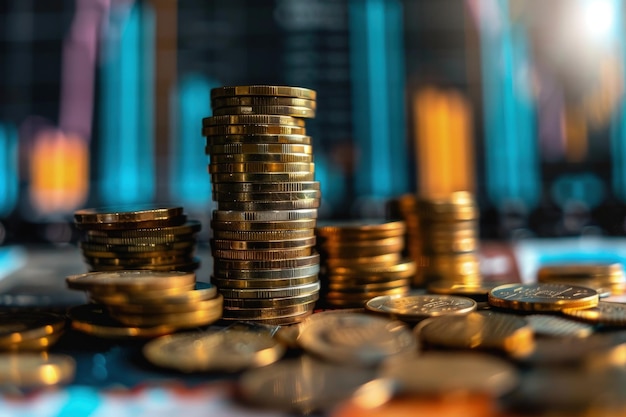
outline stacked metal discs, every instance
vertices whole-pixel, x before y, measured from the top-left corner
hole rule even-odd
[[[163,271],[192,271],[198,268],[200,262],[194,256],[196,245],[196,236],[201,228],[200,222],[188,220],[182,207],[166,207],[141,206],[137,207],[102,208],[83,209],[76,211],[74,217],[77,228],[83,231],[84,238],[80,245],[85,261],[89,264],[90,271],[142,270]]]
[[[478,252],[478,224],[479,212],[472,194],[468,192],[455,192],[447,195],[432,197],[421,197],[413,195],[406,195],[392,202],[392,217],[403,219],[407,224],[407,243],[409,254],[421,267],[413,282],[413,286],[423,286],[433,281],[442,280],[450,283],[477,284],[482,280],[479,269]]]
[[[288,324],[298,322],[310,315],[319,296],[319,257],[314,249],[316,240],[314,231],[320,199],[320,183],[315,181],[311,137],[306,135],[304,118],[314,117],[316,92],[305,88],[255,85],[249,86],[216,88],[210,91],[214,116],[203,119],[203,134],[206,138],[206,152],[210,157],[209,171],[213,189],[213,199],[218,203],[212,217],[213,238],[211,244],[214,266],[212,280],[224,297],[224,319],[253,321],[271,324]]]
[[[595,289],[601,296],[620,295],[626,293],[626,276],[622,263],[575,263],[573,264],[561,264],[545,265],[539,268],[537,272],[537,281],[541,283],[560,283],[583,286]]]
[[[321,224],[315,229],[318,236],[318,250],[321,256],[323,293],[326,304],[332,307],[362,307],[370,299],[376,296],[408,293],[412,279],[416,271],[416,264],[413,260],[403,259],[401,253],[404,247],[405,224],[401,221],[372,221],[338,222]]]
[[[4,311],[0,312],[0,322],[2,322],[0,329],[0,351],[42,351],[46,350],[56,343],[64,332],[65,328],[66,320],[64,316],[42,311],[21,311]]]

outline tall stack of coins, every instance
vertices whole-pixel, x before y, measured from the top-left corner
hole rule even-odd
[[[401,221],[387,221],[365,220],[367,221],[326,223],[320,225],[315,229],[318,236],[318,250],[321,256],[323,293],[325,302],[331,307],[363,307],[368,300],[377,296],[408,293],[412,278],[416,272],[416,262],[403,259],[401,253],[404,247],[405,224]]]
[[[88,263],[90,271],[140,270],[165,271],[192,271],[198,268],[200,262],[194,256],[196,245],[196,236],[202,227],[198,221],[187,220],[182,207],[156,207],[140,206],[138,207],[103,208],[93,208],[77,210],[74,215],[76,227],[83,231],[84,240],[80,244],[85,261]]]
[[[430,197],[404,196],[392,203],[392,216],[402,218],[408,224],[407,241],[410,255],[421,267],[413,282],[413,286],[422,286],[434,281],[442,280],[451,284],[479,284],[482,280],[479,269],[478,252],[478,223],[479,213],[472,194],[468,192],[460,191],[446,195]]]
[[[254,85],[248,86],[215,88],[211,92],[212,105],[214,116],[203,119],[203,134],[206,138],[206,152],[210,157],[209,171],[213,188],[213,199],[218,203],[212,217],[213,238],[211,244],[214,266],[212,280],[224,297],[224,320],[245,320],[271,324],[288,324],[298,322],[310,315],[319,296],[319,257],[314,249],[316,240],[314,231],[320,199],[320,184],[315,181],[311,137],[307,136],[304,119],[314,117],[316,92],[312,90],[294,87]]]

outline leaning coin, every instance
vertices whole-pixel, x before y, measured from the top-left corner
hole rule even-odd
[[[0,319],[0,349],[16,343],[20,343],[29,340],[45,337],[55,333],[61,332],[64,328],[66,323],[65,317],[50,313],[42,312],[14,312],[0,312]]]
[[[397,355],[412,354],[418,349],[415,339],[409,330],[403,323],[379,317],[350,313],[344,314],[324,315],[317,319],[313,316],[303,324],[300,329],[299,343],[305,351],[329,361],[337,363],[367,366],[375,366],[385,359]]]
[[[145,345],[143,349],[144,356],[153,364],[160,367],[174,369],[185,373],[196,372],[221,371],[234,372],[249,368],[269,365],[282,357],[286,349],[267,332],[259,331],[225,330],[209,330],[201,332],[181,333],[156,339]]]
[[[244,373],[239,380],[237,391],[241,400],[256,407],[277,409],[304,414],[308,414],[319,411],[328,411],[340,403],[352,397],[359,388],[376,377],[374,370],[342,366],[327,363],[305,356],[300,358],[283,361],[261,368],[250,370]]]
[[[76,365],[74,360],[70,356],[59,354],[23,353],[9,353],[5,354],[0,354],[0,385],[6,386],[10,385],[22,388],[35,388],[70,383],[74,378]]]
[[[434,317],[446,315],[465,315],[476,310],[477,306],[476,302],[470,298],[457,296],[435,295],[408,295],[406,296],[385,296],[373,298],[366,303],[366,308],[371,311],[376,313],[388,315],[394,318],[411,321],[419,321],[430,317]]]
[[[195,283],[195,274],[191,273],[177,272],[164,272],[142,271],[138,270],[136,271],[96,272],[77,275],[71,275],[66,278],[66,282],[69,288],[81,290],[103,290],[107,291],[120,290],[135,291],[180,288]]]
[[[489,304],[496,307],[515,310],[534,311],[560,311],[565,308],[588,308],[596,306],[599,300],[598,294],[595,290],[585,287],[563,284],[559,284],[537,283],[538,284],[507,284],[497,287],[490,291],[488,298]]]
[[[622,327],[626,326],[626,304],[620,303],[600,301],[597,306],[589,308],[566,308],[561,311],[567,316],[593,324],[598,324],[606,326],[611,326]]]

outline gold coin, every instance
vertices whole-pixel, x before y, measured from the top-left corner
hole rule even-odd
[[[575,321],[562,317],[544,314],[533,314],[524,316],[525,320],[530,324],[535,334],[540,336],[555,337],[581,338],[588,337],[594,332],[593,327],[588,324]]]
[[[290,106],[305,107],[314,110],[316,109],[316,101],[311,99],[288,97],[256,96],[245,96],[237,95],[239,96],[217,97],[211,100],[211,107],[215,110],[223,107],[244,106]]]
[[[404,355],[417,352],[417,343],[411,332],[403,323],[389,320],[385,318],[362,314],[347,313],[325,315],[318,317],[314,315],[300,325],[300,335],[297,342],[306,352],[334,363],[367,366],[377,365],[386,359],[399,355]]]
[[[258,282],[291,279],[300,279],[309,278],[315,276],[319,273],[320,267],[318,263],[306,266],[291,268],[263,269],[244,269],[240,270],[215,268],[214,275],[214,279],[225,280],[233,280],[238,281],[242,280],[254,282]]]
[[[245,153],[239,154],[230,153],[226,154],[215,154],[210,157],[210,164],[219,165],[235,163],[313,163],[313,158],[312,154],[304,153],[279,153],[259,154]]]
[[[613,284],[620,284],[626,282],[626,277],[622,263],[610,263],[604,264],[598,263],[593,264],[547,265],[540,267],[537,273],[537,278],[538,282],[547,283],[566,283],[594,288],[609,287]]]
[[[218,278],[214,276],[210,279],[215,285],[222,289],[228,288],[233,289],[273,289],[291,287],[314,283],[318,282],[318,275],[310,275],[296,278],[278,278],[270,279],[254,278],[252,279]]]
[[[87,243],[91,244],[123,246],[142,246],[155,245],[172,244],[180,242],[195,242],[196,238],[196,234],[190,235],[185,235],[163,234],[161,235],[156,235],[149,237],[108,237],[93,235],[87,235],[85,241]]]
[[[159,302],[137,302],[126,304],[116,304],[108,305],[107,307],[112,317],[118,315],[128,315],[132,316],[147,315],[158,317],[162,315],[170,315],[170,313],[179,313],[184,314],[202,311],[216,311],[222,309],[223,298],[218,294],[215,294],[212,298],[200,300],[185,300],[188,302],[177,302],[171,303],[166,300],[159,300]],[[166,324],[159,322],[155,324]]]
[[[408,277],[412,275],[416,272],[416,262],[409,260],[404,260],[404,261],[394,264],[382,266],[368,264],[364,264],[357,266],[340,266],[329,268],[329,273],[334,276],[357,277],[362,277],[366,278],[373,277],[394,277],[392,278]]]
[[[213,100],[220,97],[243,96],[269,96],[302,98],[312,100],[316,100],[316,91],[310,89],[299,87],[282,86],[262,85],[249,85],[247,86],[227,86],[215,88],[211,90],[211,99]]]
[[[205,127],[220,125],[280,125],[304,127],[304,121],[298,118],[284,115],[258,114],[247,114],[245,115],[218,115],[207,117],[202,119],[202,126]]]
[[[234,310],[244,308],[248,309],[253,308],[280,308],[304,304],[308,304],[317,301],[319,298],[319,293],[315,292],[315,293],[289,297],[285,297],[269,299],[234,299],[224,298],[224,310]]]
[[[267,270],[291,268],[296,268],[315,265],[319,265],[320,258],[318,253],[313,253],[310,255],[292,259],[251,261],[243,260],[214,259],[214,267],[216,271],[233,270]]]
[[[86,262],[93,266],[122,266],[126,268],[134,267],[153,266],[169,266],[188,263],[193,261],[193,257],[190,253],[189,255],[162,256],[158,257],[138,258],[109,258],[85,257]]]
[[[374,241],[369,241],[364,245],[362,240],[359,244],[349,245],[345,244],[329,246],[327,242],[318,243],[318,250],[325,255],[329,257],[338,258],[363,257],[370,257],[401,252],[404,247],[404,243],[403,239],[390,238]]]
[[[98,224],[129,223],[149,221],[157,221],[161,220],[166,221],[183,215],[183,207],[127,206],[119,207],[89,208],[75,211],[74,216],[76,223],[81,224]]]
[[[436,255],[441,254],[456,253],[454,254],[473,252],[477,251],[479,245],[477,239],[473,238],[460,238],[438,239],[430,239],[424,238],[423,254],[434,254]]]
[[[471,192],[463,191],[458,191],[452,193],[439,195],[425,196],[418,198],[417,205],[421,216],[428,219],[443,221],[477,220],[479,214],[477,205]]]
[[[245,241],[231,240],[211,239],[210,242],[212,249],[246,250],[263,250],[276,249],[299,248],[310,247],[315,245],[316,240],[315,236],[305,238],[286,240],[262,241]]]
[[[323,275],[326,280],[337,285],[350,286],[373,285],[388,285],[392,282],[407,282],[412,276],[412,274],[405,273],[395,274],[383,274],[385,273],[377,274],[353,274],[349,275],[335,274],[329,267]]]
[[[626,326],[626,304],[622,303],[600,301],[595,307],[587,308],[565,308],[560,311],[567,316],[575,318],[589,323],[607,326]]]
[[[287,192],[261,192],[249,193],[243,192],[239,193],[231,192],[227,193],[213,192],[213,199],[221,202],[225,202],[229,201],[234,202],[277,201],[287,201],[310,200],[314,199],[319,200],[321,197],[321,192],[318,190],[307,190],[309,191]]]
[[[465,315],[476,310],[478,304],[473,300],[467,297],[440,295],[409,295],[405,296],[384,296],[374,298],[368,301],[365,307],[370,311],[378,313],[388,315],[393,318],[412,321],[420,321],[431,317],[435,317],[447,315]]]
[[[89,242],[80,242],[80,246],[84,253],[108,252],[113,253],[121,253],[125,255],[136,253],[143,253],[164,252],[191,249],[195,247],[196,243],[195,239],[190,241],[179,241],[170,243],[154,244],[117,245],[107,244],[101,244]]]
[[[126,326],[111,318],[103,306],[95,304],[87,304],[71,308],[68,313],[71,320],[72,328],[81,332],[94,336],[104,338],[151,338],[166,335],[176,331],[178,327],[167,325],[160,325],[149,327],[142,327]]]
[[[488,301],[491,306],[515,310],[534,311],[560,311],[566,308],[588,308],[596,306],[599,300],[598,294],[595,290],[585,287],[561,284],[552,284],[541,283],[537,284],[506,284],[495,288],[491,290],[488,296]]]
[[[87,240],[97,237],[105,238],[128,239],[140,239],[144,238],[149,239],[161,236],[166,236],[193,235],[201,230],[201,223],[194,220],[190,220],[179,226],[163,227],[143,229],[117,230],[95,230],[91,229],[86,231]]]
[[[66,322],[65,318],[55,314],[43,312],[11,311],[0,312],[0,350],[11,345],[49,336],[56,333],[63,331]]]
[[[211,226],[215,236],[217,231],[232,231],[246,233],[251,232],[249,233],[280,231],[290,231],[312,229],[316,223],[316,218],[302,218],[304,219],[269,221],[221,220],[211,220]]]
[[[279,210],[317,209],[321,203],[319,198],[307,198],[307,199],[284,201],[237,201],[233,202],[229,201],[218,201],[218,210],[250,211]]]
[[[358,303],[360,307],[364,307],[366,302],[373,298],[381,296],[400,295],[407,295],[410,289],[408,285],[391,289],[383,290],[375,290],[363,291],[358,293],[341,291],[335,290],[326,292],[324,295],[325,300],[329,303],[335,304],[339,303],[354,304]]]
[[[403,236],[406,230],[406,224],[402,221],[391,221],[375,219],[363,220],[343,222],[324,222],[317,225],[316,232],[319,235],[328,238],[333,238],[338,240],[367,239],[381,239],[399,236]]]
[[[284,260],[304,257],[312,255],[312,247],[305,247],[301,248],[276,250],[230,250],[212,249],[212,257],[227,260],[256,261],[261,261]]]
[[[200,332],[190,332],[161,337],[146,344],[143,349],[143,353],[147,360],[158,367],[174,369],[186,373],[197,372],[220,371],[235,372],[252,367],[266,366],[276,361],[282,357],[285,350],[268,332],[225,329],[226,330],[208,330]]]
[[[90,265],[90,272],[109,272],[123,270],[140,270],[160,272],[168,272],[172,271],[181,272],[192,272],[199,268],[200,262],[198,258],[194,258],[192,262],[181,264],[157,265],[153,265],[133,266],[127,267],[123,265]]]
[[[110,305],[133,304],[189,304],[212,299],[217,296],[217,288],[210,283],[197,281],[194,285],[184,287],[182,290],[178,289],[174,290],[151,290],[139,292],[119,292],[99,294],[95,293],[91,293],[91,298],[100,304]]]
[[[303,209],[299,210],[271,211],[233,211],[213,210],[213,220],[218,221],[237,221],[244,222],[267,221],[273,222],[274,221],[288,221],[306,219],[313,219],[317,218],[317,209]]]
[[[102,231],[124,231],[142,229],[140,230],[179,226],[185,224],[187,221],[187,215],[180,215],[182,216],[172,217],[167,219],[151,220],[135,221],[125,222],[121,221],[108,223],[75,223],[76,228],[80,230],[91,231],[95,230]]]
[[[147,327],[163,325],[169,326],[173,326],[180,329],[191,328],[208,325],[213,323],[220,319],[222,315],[222,298],[219,294],[215,299],[211,300],[207,303],[211,305],[210,309],[206,309],[184,312],[160,313],[133,314],[125,313],[118,311],[109,311],[111,317],[128,326]]]
[[[312,310],[308,310],[303,313],[294,314],[294,315],[270,318],[246,319],[246,322],[248,322],[264,326],[287,326],[300,323],[310,316],[312,314]],[[222,318],[222,321],[228,321],[239,322],[242,320],[237,316],[228,316],[233,311],[225,310],[225,314]]]
[[[335,292],[333,291],[352,294],[367,293],[391,290],[398,288],[408,288],[411,282],[407,279],[399,279],[391,281],[376,282],[350,281],[337,281],[333,279],[335,278],[331,276],[326,278],[327,282],[326,287],[329,292]]]
[[[312,154],[314,148],[310,145],[304,144],[266,143],[239,143],[235,142],[222,145],[207,145],[206,149],[208,154],[212,155],[217,154],[270,154],[274,153],[281,154]]]
[[[80,290],[95,290],[108,291],[112,292],[117,290],[124,291],[131,291],[135,292],[147,290],[162,290],[180,288],[184,286],[195,284],[195,274],[182,272],[164,272],[142,271],[117,271],[115,272],[97,272],[75,275],[71,275],[66,278],[66,282],[69,288]]]
[[[306,135],[306,128],[297,125],[281,124],[224,124],[222,125],[214,125],[204,126],[202,129],[202,135],[208,137],[213,136],[236,135],[255,135],[259,134],[278,135]],[[282,116],[286,118],[290,116]],[[302,119],[294,119],[298,121]]]
[[[292,306],[275,308],[249,308],[251,309],[242,308],[234,310],[229,310],[229,316],[236,317],[241,320],[257,320],[274,319],[287,317],[300,316],[304,314],[311,314],[315,306],[315,302],[305,303]]]
[[[421,341],[431,346],[447,348],[482,350],[497,350],[516,355],[532,351],[534,341],[532,327],[522,318],[509,314],[489,312],[474,312],[464,315],[446,315],[438,317],[429,318],[416,327],[415,332]]]
[[[278,230],[248,231],[226,230],[213,230],[213,235],[215,239],[223,239],[245,241],[261,241],[284,240],[307,238],[315,236],[313,227],[308,229]]]
[[[494,288],[502,284],[501,283],[491,282],[469,283],[470,284],[452,282],[444,280],[437,280],[429,283],[427,287],[428,292],[436,294],[449,295],[454,295],[468,297],[473,299],[476,301],[487,301],[489,292]]]
[[[293,286],[280,288],[232,288],[220,287],[220,293],[225,297],[229,299],[270,299],[290,297],[294,297],[314,293],[318,293],[320,289],[320,285],[319,281],[315,281],[315,282]]]
[[[291,181],[293,182],[312,181],[316,178],[314,172],[294,172],[290,173],[274,172],[272,173],[233,173],[211,174],[211,180],[214,184],[225,183],[250,182],[287,182]]]
[[[234,162],[232,163],[217,164],[213,163],[209,164],[208,168],[210,174],[239,173],[287,173],[310,172],[314,172],[315,168],[315,163],[301,163],[289,162],[285,163],[273,162],[246,162],[238,163]]]
[[[159,299],[163,297],[182,294],[193,290],[196,288],[196,284],[190,284],[179,287],[166,289],[145,289],[142,291],[121,291],[118,289],[102,288],[104,289],[96,289],[96,288],[89,290],[89,295],[92,301],[94,301],[99,304],[118,304],[127,302],[135,297],[143,297],[155,299]]]
[[[12,385],[22,388],[30,388],[50,386],[69,383],[74,379],[76,365],[74,360],[70,356],[59,354],[23,353],[9,353],[0,355],[0,384],[4,386]]]
[[[27,339],[20,342],[14,343],[4,346],[0,346],[0,350],[4,350],[12,352],[24,352],[28,351],[32,352],[41,351],[46,351],[56,343],[60,338],[63,335],[64,331],[62,330],[46,336],[41,337],[32,339]]]
[[[276,134],[249,134],[245,135],[230,134],[226,135],[212,135],[206,137],[206,146],[223,145],[233,143],[269,144],[299,144],[310,145],[312,144],[312,140],[310,136],[297,134],[288,134],[284,135]]]
[[[222,194],[235,193],[274,193],[297,192],[309,191],[313,190],[320,191],[320,185],[319,181],[304,181],[302,182],[288,182],[266,183],[233,183],[213,184],[213,192]]]
[[[117,259],[115,258],[126,259],[153,258],[173,257],[177,256],[192,257],[196,247],[193,245],[183,249],[178,249],[154,251],[137,251],[133,252],[113,251],[91,251],[83,249],[82,253],[85,258],[102,258]]]
[[[368,265],[374,267],[382,267],[394,265],[401,261],[401,254],[397,252],[374,256],[363,256],[348,258],[333,257],[324,259],[324,264],[331,269],[343,267],[350,268],[359,268]]]
[[[301,118],[315,118],[315,110],[307,107],[297,106],[288,106],[274,105],[270,106],[252,105],[241,105],[239,106],[235,106],[215,108],[213,110],[213,114],[217,116],[222,115],[283,115]]]

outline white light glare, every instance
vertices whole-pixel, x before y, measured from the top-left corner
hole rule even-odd
[[[605,38],[613,32],[615,23],[615,5],[614,0],[584,0],[583,17],[586,31],[595,38]]]

